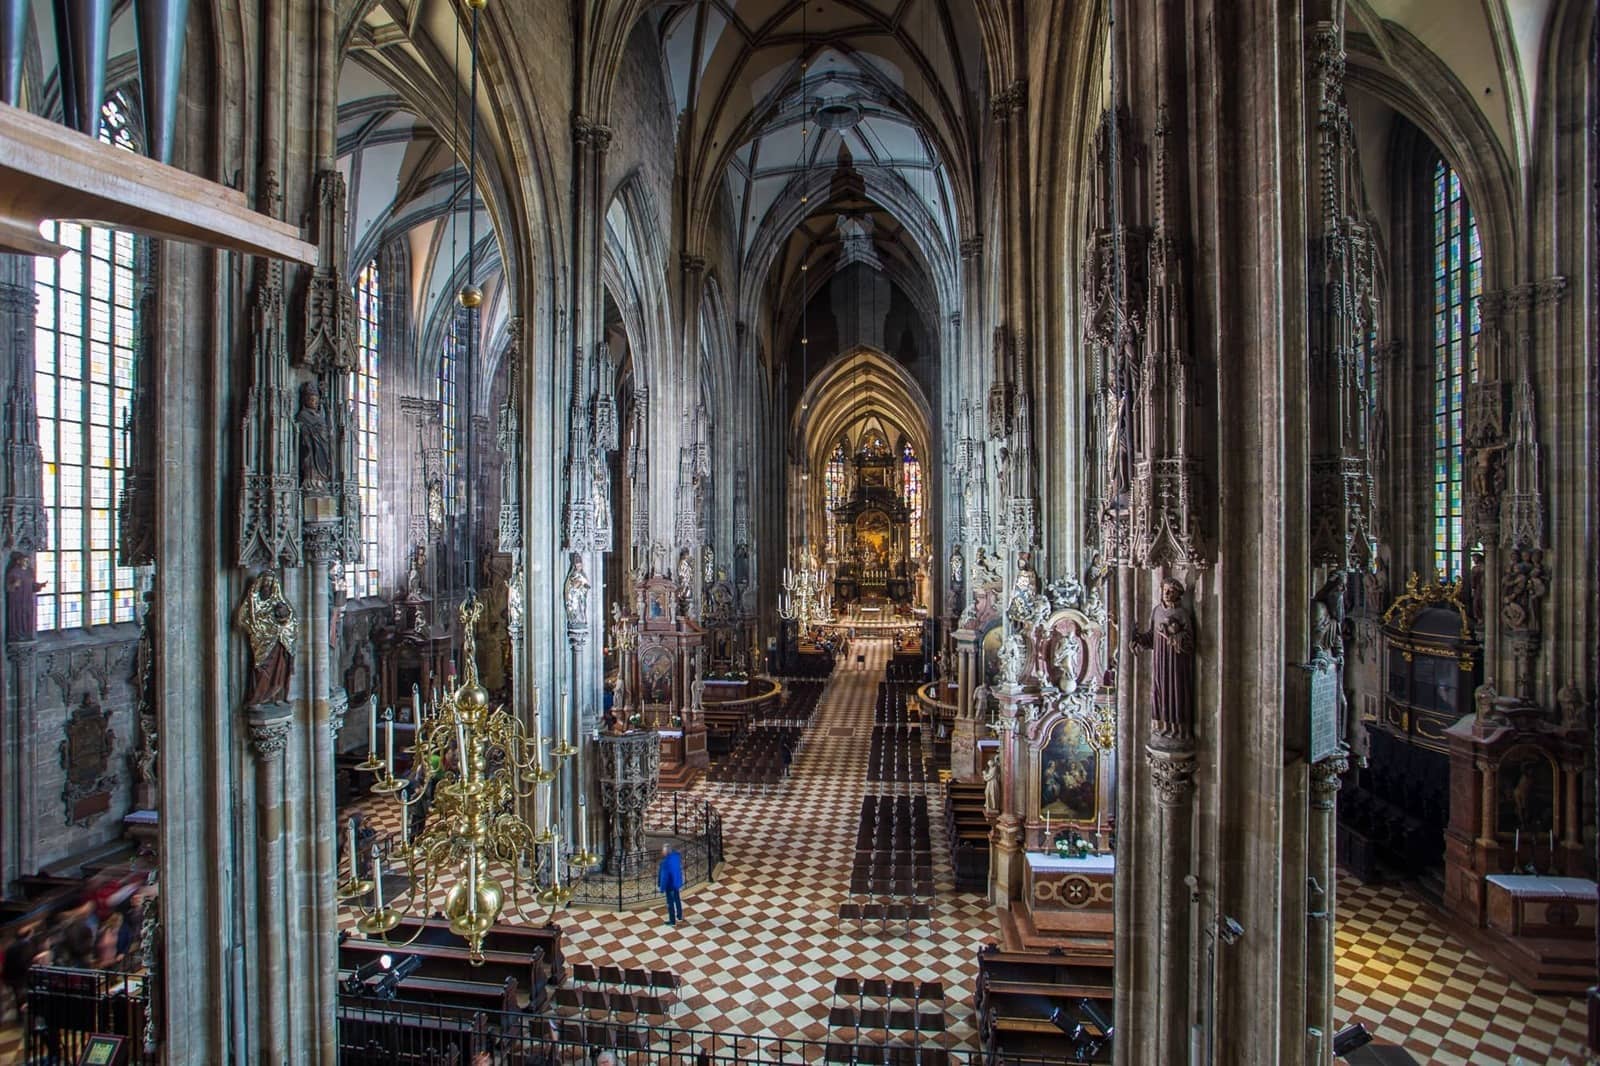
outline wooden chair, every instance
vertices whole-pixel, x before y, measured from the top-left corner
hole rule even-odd
[[[557,1009],[569,1009],[575,1012],[581,1010],[583,1006],[580,990],[568,987],[562,987],[555,990],[554,1002]]]
[[[843,997],[860,998],[860,984],[859,979],[853,976],[837,977],[834,984],[833,994],[835,998]]]
[[[910,922],[922,922],[926,924],[931,932],[933,921],[933,908],[931,904],[923,902],[911,904],[909,908],[908,923],[908,931]]]
[[[847,1028],[853,1030],[857,1028],[857,1017],[855,1009],[849,1006],[834,1006],[829,1010],[828,1023],[831,1028]]]
[[[624,972],[625,983],[637,990],[643,990],[649,988],[649,978],[647,969],[637,967],[627,968]]]
[[[949,1051],[943,1048],[923,1046],[919,1051],[919,1059],[921,1066],[949,1066],[951,1059]]]
[[[891,981],[890,992],[891,998],[911,1002],[915,1002],[917,991],[917,984],[914,980],[906,979],[899,979]]]
[[[936,980],[923,980],[919,986],[918,999],[930,1002],[943,1003],[945,998],[945,990],[942,981]]]
[[[635,1005],[637,1014],[652,1017],[664,1017],[668,1012],[668,1007],[661,996],[653,995],[641,995],[634,997]]]
[[[837,1041],[826,1044],[825,1061],[832,1063],[843,1063],[848,1064],[855,1062],[854,1046],[849,1043]]]
[[[600,983],[611,985],[619,985],[625,983],[622,968],[616,965],[601,965],[598,969],[598,975]]]
[[[597,969],[593,964],[583,963],[573,963],[570,968],[573,981],[594,984],[598,979]]]
[[[909,934],[910,924],[910,909],[908,905],[903,903],[889,903],[885,909],[885,928],[892,923],[897,923],[903,926],[907,934]]]
[[[941,1012],[917,1012],[915,1020],[915,1029],[920,1032],[943,1032],[946,1028],[945,1015]]]
[[[888,1011],[888,1029],[897,1031],[908,1032],[915,1031],[917,1019],[915,1011],[909,1008],[895,1008]]]
[[[580,993],[583,1010],[591,1016],[595,1011],[608,1017],[611,1011],[610,998],[606,991],[599,989],[582,989]]]
[[[860,926],[862,919],[862,905],[853,903],[847,903],[839,905],[836,921],[836,929],[846,920],[853,920]]]

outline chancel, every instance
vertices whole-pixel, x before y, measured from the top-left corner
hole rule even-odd
[[[0,0],[0,545],[7,601],[0,615],[0,1062],[296,1066],[590,1062],[1194,1066],[1587,1061],[1600,1055],[1596,705],[1600,665],[1600,17],[1592,0],[332,0]]]

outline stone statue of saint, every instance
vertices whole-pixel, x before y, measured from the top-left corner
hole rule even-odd
[[[321,389],[315,381],[307,381],[300,387],[300,407],[295,419],[298,428],[301,487],[303,491],[315,494],[329,494],[335,478],[333,434],[327,412],[323,407]]]
[[[427,555],[425,546],[419,543],[414,547],[410,560],[408,571],[406,593],[411,599],[421,599],[425,590],[425,579]]]
[[[689,549],[681,549],[676,569],[676,592],[679,603],[680,614],[686,612],[691,601],[694,571]]]
[[[1051,682],[1049,650],[1053,632],[1041,621],[1034,625],[1031,636],[1033,659],[1032,669],[1035,679],[1039,684],[1049,686]]]
[[[1471,564],[1468,574],[1468,602],[1473,621],[1482,624],[1485,620],[1484,611],[1486,588],[1486,570],[1483,553],[1474,551],[1471,555]]]
[[[1000,761],[998,755],[988,761],[983,772],[983,777],[985,784],[984,803],[985,813],[996,813],[1000,810],[1001,798]]]
[[[973,569],[973,581],[974,589],[999,589],[1003,581],[991,558],[987,554],[984,548],[979,546]]]
[[[1540,628],[1540,604],[1548,590],[1549,572],[1544,562],[1543,550],[1522,548],[1510,550],[1501,586],[1501,618],[1510,629],[1536,633]]]
[[[1346,578],[1343,571],[1334,571],[1313,599],[1311,611],[1312,651],[1314,657],[1323,656],[1336,661],[1343,660],[1343,648],[1340,620]]]
[[[515,564],[507,579],[506,602],[507,632],[518,632],[522,630],[524,614],[524,597],[523,592],[524,572],[520,561]]]
[[[952,588],[958,592],[964,588],[964,557],[960,545],[951,550],[949,561],[950,582]]]
[[[36,594],[45,587],[43,582],[36,582],[32,554],[23,552],[13,552],[6,571],[5,583],[6,587],[7,639],[12,642],[33,640],[36,636]]]
[[[1084,649],[1082,640],[1075,631],[1069,630],[1058,639],[1052,658],[1057,676],[1056,686],[1064,693],[1070,694],[1075,692],[1079,685],[1079,678],[1082,672]]]
[[[1182,581],[1168,577],[1162,582],[1161,603],[1153,612],[1151,628],[1133,635],[1134,645],[1153,651],[1153,675],[1151,716],[1153,733],[1160,737],[1185,740],[1192,737],[1194,720],[1194,660],[1196,649],[1196,636],[1193,618],[1182,602],[1185,591]]]
[[[571,555],[571,564],[565,581],[563,593],[567,619],[568,630],[580,630],[586,628],[588,624],[589,595],[591,584],[587,576],[581,554],[574,551]]]
[[[1026,666],[1026,651],[1023,638],[1019,633],[1013,632],[1002,641],[997,654],[1001,683],[1010,686],[1020,685]]]
[[[237,614],[237,625],[246,632],[249,647],[252,678],[244,700],[247,707],[286,700],[293,671],[294,644],[297,634],[297,621],[275,575],[268,571],[260,574],[247,585],[245,596]]]
[[[1569,682],[1558,691],[1556,699],[1559,712],[1558,725],[1561,731],[1569,733],[1587,732],[1587,714],[1582,693],[1576,685]]]

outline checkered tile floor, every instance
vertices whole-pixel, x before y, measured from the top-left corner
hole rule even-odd
[[[569,960],[673,970],[684,980],[684,1008],[672,1020],[680,1026],[822,1040],[829,1036],[827,1018],[835,976],[851,975],[943,980],[946,986],[949,1032],[920,1038],[954,1047],[977,1048],[972,1011],[978,946],[998,935],[997,917],[984,897],[954,892],[941,818],[931,819],[937,896],[933,926],[914,925],[909,935],[896,926],[884,937],[875,927],[835,929],[838,904],[847,901],[861,799],[865,793],[919,792],[924,787],[866,782],[874,699],[888,656],[888,643],[865,641],[867,663],[843,665],[825,693],[786,783],[769,795],[741,793],[702,781],[691,792],[709,798],[723,814],[727,860],[716,881],[685,893],[685,923],[667,928],[662,908],[629,912],[566,910],[561,916]],[[544,913],[531,906],[506,919],[544,922]],[[929,786],[930,808],[942,809],[936,786]]]
[[[1453,938],[1440,925],[1428,905],[1398,886],[1367,885],[1342,877],[1337,901],[1335,1025],[1363,1022],[1376,1038],[1403,1045],[1421,1062],[1434,1066],[1525,1062],[1527,1066],[1594,1061],[1585,1059],[1586,1023],[1582,999],[1554,996],[1537,997],[1510,981]]]

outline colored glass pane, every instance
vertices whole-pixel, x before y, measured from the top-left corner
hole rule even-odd
[[[1437,571],[1450,579],[1463,574],[1471,546],[1464,543],[1464,415],[1467,385],[1477,379],[1476,351],[1480,322],[1476,300],[1482,290],[1481,244],[1478,230],[1457,173],[1440,159],[1435,165],[1431,186],[1433,209],[1432,230],[1435,279],[1433,301],[1434,387],[1434,564]]]
[[[370,596],[378,594],[379,506],[378,446],[380,427],[380,380],[381,296],[379,271],[375,260],[366,265],[357,275],[355,287],[357,310],[357,357],[355,370],[348,378],[349,396],[355,432],[355,471],[361,499],[361,537],[363,548],[362,562],[352,564],[347,571],[348,594],[353,597]]]

